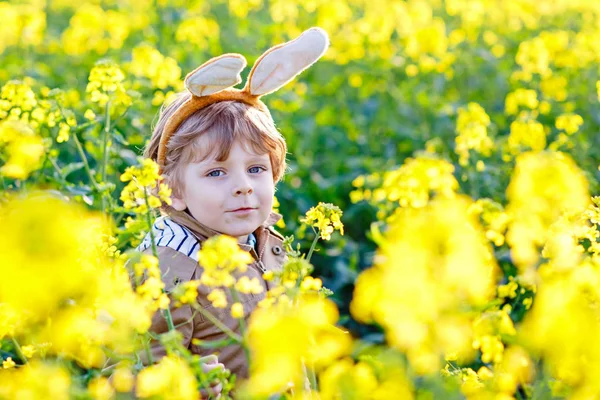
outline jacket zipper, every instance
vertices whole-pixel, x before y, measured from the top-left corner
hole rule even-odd
[[[258,260],[258,265],[260,269],[263,273],[267,272],[267,270],[262,261],[262,257],[267,246],[267,239],[263,240],[264,243],[261,250],[260,251],[257,255],[258,255],[257,262]],[[263,230],[263,234],[264,236],[264,232]]]

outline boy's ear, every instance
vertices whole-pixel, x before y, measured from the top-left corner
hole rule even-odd
[[[171,200],[172,202],[171,207],[178,211],[184,211],[187,207],[186,203],[181,199],[173,195],[171,195]]]
[[[293,40],[271,48],[262,55],[255,63],[249,75],[247,83],[244,89],[252,95],[259,96],[274,92],[289,82],[296,76],[313,64],[324,54],[329,45],[328,35],[323,29],[314,27],[303,32],[300,36]]]

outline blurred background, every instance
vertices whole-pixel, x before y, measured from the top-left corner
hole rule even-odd
[[[6,169],[2,182],[6,191],[38,186],[63,192],[93,209],[106,210],[107,195],[117,203],[122,184],[118,178],[127,166],[134,164],[149,136],[160,105],[181,89],[184,76],[209,58],[228,52],[243,53],[250,67],[267,48],[292,38],[313,25],[327,30],[332,44],[324,58],[281,90],[264,98],[288,144],[290,169],[275,193],[285,222],[278,229],[285,235],[293,234],[306,252],[314,234],[301,228],[300,217],[318,202],[334,203],[343,210],[344,235],[334,234],[330,242],[321,243],[313,257],[316,273],[333,292],[342,317],[341,323],[370,342],[383,342],[381,330],[356,324],[348,313],[356,276],[373,263],[376,246],[372,240],[373,230],[385,229],[386,218],[408,198],[437,190],[420,186],[432,169],[398,170],[408,157],[446,161],[458,183],[457,192],[503,204],[515,156],[526,150],[554,149],[569,153],[587,176],[592,194],[598,190],[599,141],[598,62],[600,55],[600,2],[577,0],[275,0],[140,0],[100,1],[35,0],[0,2],[0,119],[16,113],[36,129],[48,153],[40,159],[11,160],[8,147],[3,148],[2,163],[36,164],[24,179]],[[112,210],[116,228],[124,229],[117,245],[122,251],[139,243],[139,235],[124,228],[125,215],[115,206]],[[90,81],[102,86],[101,93],[112,93],[109,107],[89,88]],[[92,185],[81,154],[89,158],[89,168],[100,185]],[[109,66],[97,75],[90,75],[94,66]],[[111,135],[103,136],[106,119],[110,119]],[[500,243],[496,250],[501,258],[507,248]]]

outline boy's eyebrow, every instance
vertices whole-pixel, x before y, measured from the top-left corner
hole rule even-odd
[[[249,157],[247,161],[250,163],[259,161],[261,162],[270,160],[267,153],[263,155],[256,155]],[[204,160],[199,163],[203,166],[210,165],[221,165],[226,164],[227,160],[221,161],[220,161],[213,159],[207,159],[209,160]]]

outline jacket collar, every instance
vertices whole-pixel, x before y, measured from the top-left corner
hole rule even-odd
[[[195,219],[187,210],[183,211],[178,211],[170,207],[167,214],[173,221],[186,227],[195,235],[200,242],[202,242],[211,237],[222,233],[206,226]],[[282,217],[280,214],[272,211],[264,223],[253,232],[257,240],[257,244],[260,245],[264,240],[264,233],[267,228],[272,226],[278,222]],[[243,249],[249,251],[253,248],[249,244],[238,244]]]

